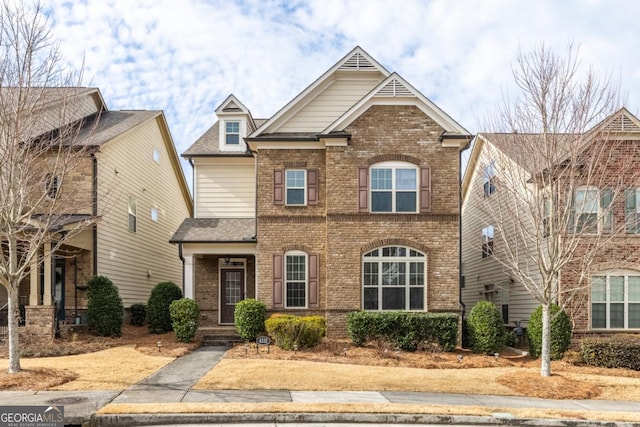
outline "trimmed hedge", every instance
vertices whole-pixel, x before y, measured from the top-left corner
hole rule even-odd
[[[599,367],[614,368],[625,368],[640,371],[640,337],[631,335],[621,335],[608,338],[593,338],[583,339],[580,344],[580,353],[583,360],[586,364]]]
[[[321,316],[303,316],[305,317],[290,315],[273,315],[265,321],[265,326],[267,334],[274,340],[275,345],[286,350],[293,350],[295,344],[300,349],[312,347],[318,344],[322,338],[326,333],[326,319]]]
[[[198,328],[199,309],[196,302],[194,300],[187,298],[184,298],[172,301],[169,307],[170,316],[172,321],[172,326],[178,341],[190,344],[195,336]]]
[[[104,336],[117,337],[121,336],[121,331],[124,318],[124,310],[121,298],[117,287],[107,277],[101,276],[95,276],[89,280],[87,290],[88,306],[87,304],[88,322],[89,328],[99,335]]]
[[[235,306],[234,318],[236,329],[242,339],[246,341],[254,340],[265,331],[266,305],[262,302],[255,299],[247,299],[238,302]]]
[[[572,326],[569,316],[557,304],[552,304],[550,310],[551,321],[550,324],[550,356],[551,360],[557,360],[562,359],[564,353],[568,350],[571,343],[572,331]],[[531,357],[536,358],[541,355],[542,341],[542,306],[538,306],[533,312],[527,326],[527,335],[529,346],[529,352]]]
[[[129,309],[130,323],[131,325],[142,326],[144,323],[146,316],[146,304],[136,303],[138,304],[132,304]]]
[[[456,344],[458,328],[458,315],[450,313],[436,313],[392,312],[377,312],[360,311],[347,313],[347,331],[352,344],[356,346],[363,346],[369,341],[382,339],[391,343],[400,349],[406,351],[416,351],[421,344],[435,342],[445,351],[450,351],[454,349]]]
[[[473,352],[481,354],[493,354],[501,351],[504,343],[504,324],[502,315],[495,305],[488,301],[480,301],[474,305],[470,313],[468,321],[469,333],[469,340]]]
[[[153,289],[149,297],[147,305],[147,319],[149,332],[159,334],[172,331],[172,323],[169,308],[171,302],[182,298],[182,291],[174,282],[163,282],[157,284]]]

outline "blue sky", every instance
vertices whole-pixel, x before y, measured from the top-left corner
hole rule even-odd
[[[495,110],[505,91],[513,92],[512,67],[519,49],[526,52],[543,41],[561,56],[570,42],[579,45],[583,65],[603,75],[611,75],[619,84],[628,110],[637,115],[640,105],[640,29],[636,19],[640,14],[640,3],[628,0],[454,0],[320,0],[316,1],[254,0],[44,0],[51,30],[68,62],[77,67],[84,61],[85,85],[99,86],[110,109],[159,109],[165,112],[178,153],[183,153],[215,120],[215,109],[231,92],[258,117],[269,117],[358,44],[388,69],[398,73],[471,132],[477,132],[485,116]],[[192,171],[185,166],[187,177]]]

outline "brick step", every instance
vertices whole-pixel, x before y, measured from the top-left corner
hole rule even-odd
[[[231,346],[235,343],[243,342],[240,336],[236,334],[205,334],[203,337],[203,346]]]

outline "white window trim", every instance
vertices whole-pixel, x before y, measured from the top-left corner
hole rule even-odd
[[[309,290],[309,257],[307,253],[303,251],[289,251],[284,254],[284,269],[283,273],[284,277],[284,308],[294,310],[303,310],[308,308]],[[287,260],[288,256],[304,256],[305,268],[304,293],[305,291],[305,302],[304,306],[288,306],[288,299],[287,295],[288,291],[287,266]],[[294,281],[297,283],[298,281]]]
[[[160,151],[156,148],[153,148],[152,155],[153,161],[159,164],[160,164],[161,160],[161,155]]]
[[[577,193],[582,191],[586,192],[591,191],[596,191],[596,198],[597,208],[595,212],[597,217],[596,224],[596,231],[594,232],[584,231],[585,234],[599,234],[603,233],[605,218],[605,212],[603,212],[601,204],[602,193],[603,189],[595,186],[577,186],[574,191],[572,203],[573,203],[574,223],[574,227],[577,227],[578,219],[579,215],[577,202],[576,204]],[[592,211],[586,211],[580,210],[580,214],[595,213]],[[584,202],[582,206],[584,208]]]
[[[307,197],[307,187],[308,183],[307,170],[305,169],[286,169],[284,173],[285,174],[284,181],[285,205],[288,206],[306,206],[308,202]],[[288,192],[289,188],[288,181],[288,172],[303,172],[304,183],[302,187],[292,187],[290,188],[296,190],[303,189],[303,203],[299,204],[293,204],[289,203],[288,198]]]
[[[605,301],[593,301],[593,295],[591,287],[589,296],[590,302],[589,308],[590,312],[589,318],[590,322],[589,326],[591,330],[602,331],[607,331],[628,330],[635,331],[640,330],[640,328],[629,328],[628,318],[629,314],[628,307],[629,303],[640,303],[640,301],[629,301],[629,293],[628,280],[629,276],[640,277],[640,272],[619,270],[613,271],[601,272],[593,275],[593,277],[605,277]],[[613,328],[609,325],[611,321],[610,308],[611,303],[619,303],[622,301],[610,301],[610,276],[624,276],[624,298],[623,302],[624,306],[624,326],[621,328]],[[604,328],[593,328],[593,304],[605,304],[606,308],[606,324]]]
[[[484,197],[489,197],[496,193],[497,189],[495,180],[496,176],[495,170],[496,168],[495,164],[495,160],[491,160],[484,166],[483,171],[483,191]],[[489,192],[487,192],[486,184],[489,184]],[[493,191],[490,191],[492,187]]]
[[[412,163],[399,161],[386,161],[371,165],[368,172],[369,176],[368,178],[369,184],[368,194],[369,212],[377,214],[408,214],[419,213],[420,207],[420,188],[421,184],[420,180],[421,176],[419,166]],[[414,211],[404,211],[398,212],[396,204],[396,194],[399,192],[408,192],[408,190],[397,190],[396,175],[397,169],[411,169],[415,170],[416,176],[415,200],[416,210]],[[372,190],[373,183],[372,172],[373,169],[391,169],[392,171],[391,177],[392,181],[392,186],[391,190]],[[391,191],[392,203],[392,207],[391,211],[373,211],[373,192],[377,192],[379,191]]]
[[[227,117],[219,121],[219,149],[224,152],[246,152],[246,146],[243,138],[246,137],[247,133],[246,128],[247,130],[246,118],[242,117]],[[226,144],[226,124],[229,122],[239,122],[239,144]]]
[[[138,226],[137,228],[138,223],[137,218],[137,200],[134,196],[130,196],[129,195],[127,208],[128,212],[128,217],[127,215],[128,223],[128,231],[132,233],[136,233]],[[134,228],[135,229],[131,230],[131,221],[130,217],[134,217]],[[132,203],[133,200],[133,204]],[[133,209],[132,208],[133,205]]]
[[[152,207],[150,211],[150,217],[153,222],[159,222],[159,209],[155,207]]]
[[[383,272],[382,271],[382,262],[402,262],[406,264],[406,284],[397,286],[405,289],[405,309],[401,309],[402,311],[413,312],[421,312],[426,311],[427,303],[428,276],[427,263],[427,255],[423,252],[407,246],[401,245],[388,245],[369,250],[361,256],[361,267],[362,271],[361,282],[361,306],[363,310],[374,312],[391,311],[397,311],[397,309],[383,309],[383,292],[384,286],[382,283]],[[423,261],[423,285],[410,285],[410,263]],[[364,309],[365,296],[364,294],[365,288],[374,288],[378,288],[378,309]],[[377,286],[365,285],[365,263],[378,263],[377,282]],[[411,288],[423,288],[423,309],[411,309],[406,307],[410,305],[410,292]],[[387,247],[400,247],[406,249],[408,255],[394,257],[382,255],[382,250]],[[375,250],[379,250],[379,256],[365,257],[365,255]],[[422,257],[410,257],[410,251],[414,251],[419,253]]]
[[[482,259],[490,258],[494,256],[493,255],[495,250],[495,227],[492,225],[487,225],[481,229],[481,247]],[[491,243],[491,252],[484,251],[485,240],[485,235],[487,236],[487,246],[490,241]],[[485,230],[487,230],[486,235]]]

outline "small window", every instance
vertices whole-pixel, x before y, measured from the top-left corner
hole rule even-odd
[[[495,179],[495,161],[491,161],[484,169],[483,174],[483,180],[484,196],[487,197],[495,193],[496,192]]]
[[[225,144],[230,145],[240,145],[240,121],[226,121],[225,124]]]
[[[159,210],[156,208],[151,208],[151,220],[155,222],[158,222],[159,218]]]
[[[306,170],[287,170],[285,177],[286,198],[285,205],[298,205],[302,206],[306,204]]]
[[[613,196],[612,190],[607,188],[599,189],[596,187],[583,187],[577,189],[574,194],[573,202],[574,216],[574,223],[571,228],[571,232],[592,234],[599,233],[611,233],[613,224],[613,213],[611,207]]]
[[[303,252],[292,252],[285,255],[285,269],[286,275],[285,279],[286,305],[287,308],[306,308],[307,270],[307,255]]]
[[[51,174],[47,174],[45,178],[45,190],[47,195],[50,199],[54,199],[57,195],[59,191],[61,180],[59,176]]]
[[[134,197],[130,196],[128,203],[128,227],[129,231],[135,233],[137,230],[137,201]]]
[[[153,159],[156,163],[160,163],[160,152],[159,150],[154,148],[153,151]]]
[[[493,255],[494,245],[494,226],[488,226],[482,229],[482,258],[486,258]]]

